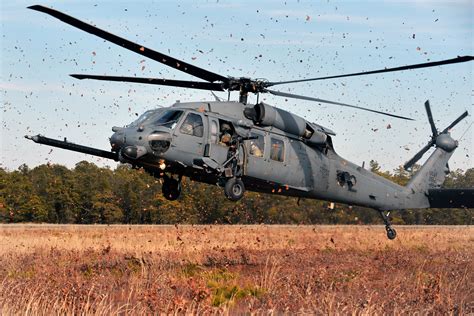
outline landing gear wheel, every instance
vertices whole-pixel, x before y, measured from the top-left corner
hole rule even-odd
[[[392,240],[396,238],[397,234],[396,235],[396,231],[393,227],[392,229],[391,223],[389,217],[390,213],[389,211],[386,215],[384,211],[380,210],[379,209],[379,214],[380,214],[385,224],[385,227],[387,232],[387,236],[389,240]]]
[[[178,199],[181,193],[181,182],[175,179],[169,178],[165,179],[162,185],[162,192],[164,197],[168,200],[173,201]]]
[[[225,195],[228,199],[232,201],[236,201],[240,200],[243,196],[245,192],[245,188],[243,183],[241,179],[235,178],[229,178],[225,184],[224,189]]]
[[[392,240],[396,238],[397,234],[396,235],[396,230],[390,226],[388,226],[386,227],[387,235],[388,239]]]

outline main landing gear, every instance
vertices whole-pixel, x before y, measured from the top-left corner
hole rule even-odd
[[[232,201],[236,201],[240,200],[243,196],[245,192],[245,189],[244,184],[240,178],[232,177],[227,180],[224,187],[224,191],[225,195],[228,199]]]
[[[389,217],[390,212],[386,212],[388,213],[386,215],[385,212],[381,210],[379,210],[379,212],[385,224],[386,232],[387,230],[387,235],[388,239],[392,240],[396,238],[397,234],[396,235],[396,231],[392,226],[390,222]]]
[[[246,138],[239,136],[232,138],[229,149],[228,158],[223,165],[224,168],[222,173],[220,176],[220,183],[224,185],[224,191],[226,198],[232,201],[237,201],[241,199],[244,195],[245,191],[245,187],[243,182],[241,179],[243,171],[240,161],[241,149],[243,154],[245,153],[242,144],[244,140],[249,139],[254,139],[249,137]]]
[[[173,201],[178,199],[181,193],[181,176],[177,179],[172,178],[165,175],[163,179],[162,188],[162,192],[164,197],[168,200]]]

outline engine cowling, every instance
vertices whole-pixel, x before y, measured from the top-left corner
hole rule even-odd
[[[245,117],[253,121],[255,125],[266,126],[272,126],[290,134],[304,138],[309,145],[319,146],[325,144],[327,140],[327,134],[317,129],[317,126],[309,123],[304,119],[287,111],[274,107],[264,103],[259,103],[252,107],[247,107],[244,111]]]
[[[314,131],[311,136],[307,141],[308,144],[311,145],[319,146],[323,145],[327,143],[327,138],[328,138],[327,134],[324,133],[319,131]]]
[[[303,136],[308,133],[307,126],[307,122],[302,118],[284,110],[274,107],[264,103],[259,103],[252,107],[247,107],[244,111],[244,115],[249,119],[253,121],[256,125],[265,126],[273,126],[281,130],[297,136]]]

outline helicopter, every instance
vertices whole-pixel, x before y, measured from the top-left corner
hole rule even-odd
[[[39,135],[25,137],[37,143],[105,158],[141,168],[155,177],[162,179],[162,193],[167,200],[177,200],[182,192],[181,182],[184,176],[192,180],[222,187],[225,195],[229,200],[238,201],[243,197],[246,190],[302,198],[317,199],[371,208],[377,210],[384,222],[388,239],[396,239],[396,231],[392,226],[389,216],[391,210],[398,210],[441,207],[445,208],[474,207],[474,189],[440,189],[449,171],[448,162],[459,143],[450,136],[450,130],[468,115],[467,110],[442,131],[438,131],[435,125],[429,102],[424,103],[432,133],[430,141],[416,155],[404,164],[405,170],[411,170],[414,164],[432,147],[437,148],[405,186],[401,186],[339,156],[334,149],[333,138],[336,134],[331,129],[310,121],[283,109],[258,101],[259,94],[268,93],[277,96],[347,107],[406,120],[411,118],[344,103],[268,89],[274,86],[329,79],[384,73],[439,66],[472,61],[474,56],[461,56],[451,59],[377,70],[323,77],[274,82],[253,78],[224,76],[193,65],[105,31],[54,9],[39,5],[34,5],[27,8],[47,14],[74,27],[170,67],[203,80],[199,81],[173,80],[169,79],[79,74],[71,74],[73,78],[160,85],[211,91],[217,100],[206,102],[177,102],[169,107],[152,109],[144,113],[133,122],[123,127],[113,126],[110,140],[111,150],[102,150]],[[228,100],[221,100],[212,91],[228,91]],[[247,102],[249,93],[257,94],[257,101],[254,105]],[[230,91],[239,91],[239,101],[230,101]]]

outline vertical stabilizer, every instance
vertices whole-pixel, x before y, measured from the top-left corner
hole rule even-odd
[[[441,148],[437,148],[421,168],[412,178],[407,185],[407,188],[414,192],[427,194],[429,188],[430,189],[438,188],[443,184],[447,174],[449,173],[448,162],[454,151],[448,152]]]

